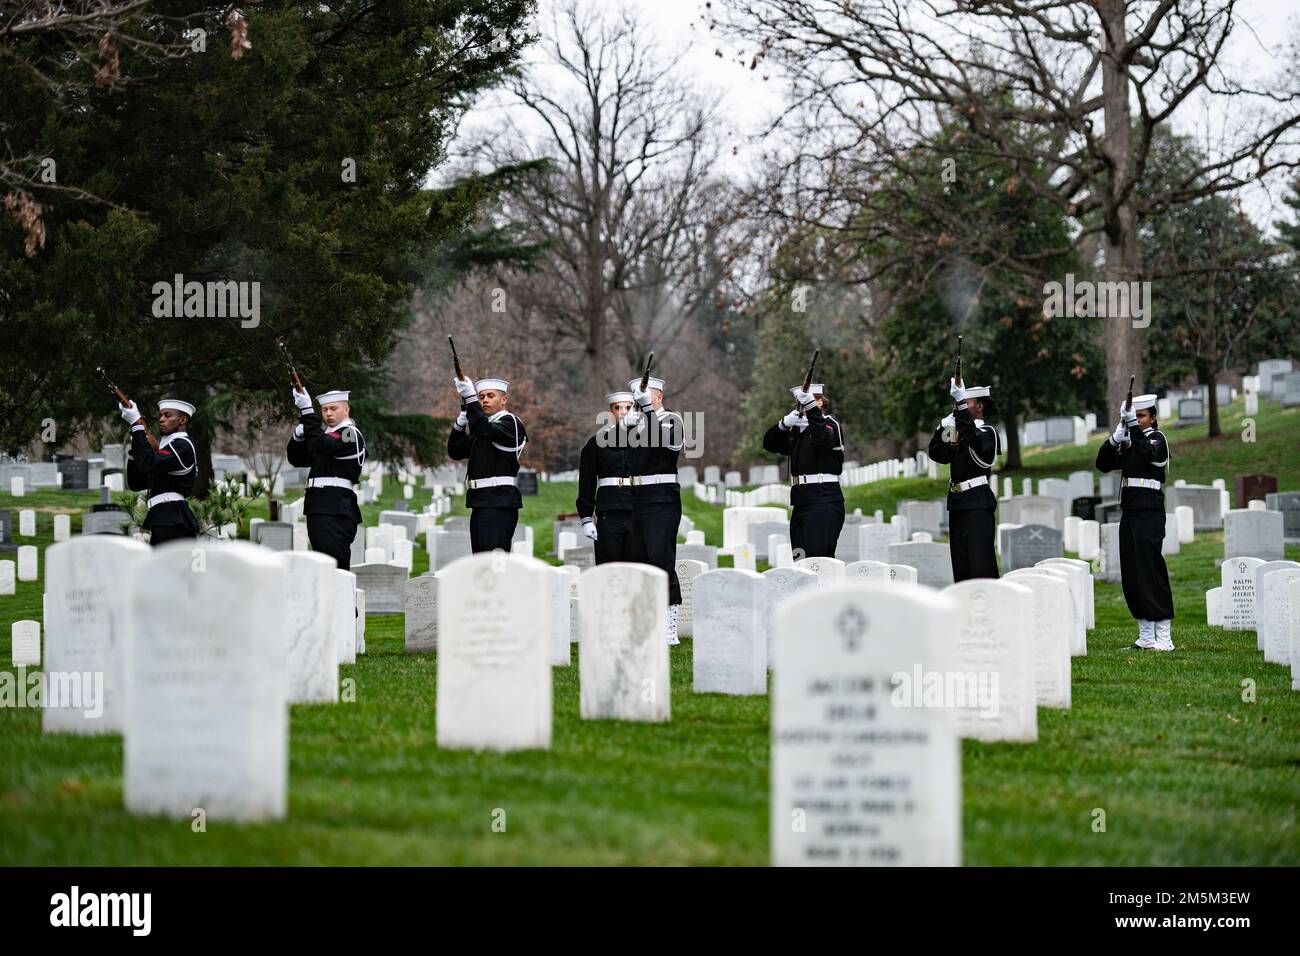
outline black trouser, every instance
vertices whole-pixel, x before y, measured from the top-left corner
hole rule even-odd
[[[595,524],[598,536],[594,543],[595,563],[600,564],[611,562],[633,560],[629,556],[632,546],[631,540],[635,533],[633,511],[598,511],[595,516]]]
[[[843,499],[828,499],[801,503],[794,506],[790,523],[790,540],[794,560],[806,557],[834,557],[845,518],[845,508]],[[774,560],[774,556],[769,556],[769,560]]]
[[[310,514],[305,517],[309,541],[314,551],[333,557],[336,561],[339,569],[350,570],[351,547],[357,531],[357,522],[352,516],[333,514]]]
[[[470,530],[472,552],[476,553],[492,551],[498,549],[510,552],[513,538],[518,521],[519,509],[511,507],[475,507],[471,509]]]
[[[954,583],[976,578],[998,578],[999,574],[994,541],[996,526],[994,509],[977,508],[949,511],[949,544]]]
[[[157,546],[173,540],[188,539],[192,540],[197,538],[197,533],[183,525],[173,525],[169,526],[150,528],[151,544]]]
[[[1122,588],[1130,612],[1135,619],[1157,621],[1173,619],[1174,615],[1173,600],[1166,565],[1161,551],[1165,532],[1166,513],[1162,510],[1152,509],[1126,509],[1121,511],[1120,530],[1120,557]]]
[[[681,515],[681,504],[679,499],[675,501],[665,501],[641,504],[634,501],[632,533],[628,537],[625,560],[650,564],[665,571],[669,577],[669,605],[682,603],[680,586],[675,567],[676,541]]]

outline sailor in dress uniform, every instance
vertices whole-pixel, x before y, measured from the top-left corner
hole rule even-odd
[[[947,500],[950,556],[954,582],[977,578],[999,578],[995,545],[997,500],[991,484],[990,472],[1001,449],[997,430],[985,421],[985,415],[995,410],[989,386],[964,387],[951,380],[950,391],[956,407],[942,422],[931,438],[928,453],[933,461],[950,466],[950,480]]]
[[[350,391],[331,390],[315,397],[321,408],[318,415],[307,392],[293,389],[293,397],[302,417],[288,442],[287,457],[292,466],[310,468],[304,500],[304,514],[312,550],[332,556],[341,570],[350,570],[351,546],[362,519],[354,486],[360,478],[367,454],[365,440],[350,415]]]
[[[149,442],[146,429],[134,402],[118,408],[130,426],[131,444],[126,471],[127,486],[131,491],[148,491],[148,513],[141,528],[150,532],[151,544],[156,546],[172,540],[197,538],[199,525],[187,502],[196,478],[197,452],[186,430],[195,409],[192,404],[180,400],[169,399],[158,402],[160,439],[156,450]]]
[[[490,378],[471,383],[465,379],[455,379],[455,387],[465,406],[448,434],[447,455],[454,460],[468,460],[466,505],[471,509],[470,531],[472,551],[478,553],[500,549],[509,552],[522,504],[522,496],[516,485],[520,455],[528,440],[522,420],[507,408],[509,382]]]

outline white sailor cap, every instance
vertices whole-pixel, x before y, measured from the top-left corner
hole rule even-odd
[[[163,400],[158,403],[158,408],[159,412],[170,409],[192,417],[196,407],[189,403],[178,400]]]
[[[971,386],[964,389],[964,394],[965,398],[986,398],[990,397],[990,386]]]
[[[348,402],[349,398],[350,392],[345,390],[333,390],[317,395],[316,400],[322,407],[326,404],[338,402]]]
[[[492,390],[500,392],[504,394],[508,391],[509,384],[506,380],[491,378],[486,378],[475,381],[475,388],[476,392],[481,392],[485,390]]]
[[[606,394],[606,400],[607,404],[611,405],[622,402],[631,402],[634,400],[631,392],[627,391],[616,391]]]
[[[1133,411],[1155,407],[1157,403],[1157,394],[1144,394],[1146,395],[1135,396],[1133,400],[1132,409]]]
[[[664,380],[660,378],[650,377],[647,384],[647,388],[663,391],[664,387]],[[628,381],[628,385],[629,389],[635,390],[640,387],[641,377],[639,376]]]
[[[825,394],[825,387],[823,383],[812,383],[809,388],[809,393],[814,396]],[[791,389],[792,394],[796,393],[802,390],[802,384]]]

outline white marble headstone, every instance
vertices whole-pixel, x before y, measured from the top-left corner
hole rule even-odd
[[[334,567],[332,585],[334,596],[330,631],[333,636],[332,640],[337,652],[337,664],[355,664],[356,658],[355,618],[356,614],[355,595],[357,588],[357,576],[352,572]]]
[[[1034,593],[1034,644],[1035,682],[1039,706],[1061,709],[1071,708],[1071,680],[1072,664],[1070,650],[1071,627],[1070,616],[1071,591],[1068,580],[1060,576],[1042,573],[1035,568],[1009,572],[1005,579],[1030,588]]]
[[[19,511],[19,535],[26,537],[34,537],[36,534],[36,516],[34,510],[24,509]]]
[[[579,675],[580,679],[580,714],[583,719],[605,718],[659,722],[671,719],[667,615],[667,573],[656,567],[635,563],[615,562],[599,565],[585,572],[579,581],[580,633]]]
[[[24,545],[17,548],[17,576],[19,581],[26,582],[36,581],[38,577],[38,548],[33,545]]]
[[[675,564],[682,600],[678,608],[678,637],[693,637],[694,605],[693,587],[695,578],[709,570],[709,566],[705,562],[692,559],[676,559]]]
[[[435,573],[428,573],[408,579],[405,584],[404,599],[404,645],[406,653],[432,653],[437,651],[438,601],[439,579]]]
[[[0,560],[0,596],[10,596],[16,594],[16,566],[14,561],[5,559]]]
[[[987,741],[1007,740],[1025,742],[1037,741],[1037,706],[1033,641],[1035,635],[1034,594],[1029,588],[1014,580],[972,579],[952,585],[942,591],[957,603],[960,614],[958,637],[959,674],[954,682],[963,698],[957,709],[958,729],[963,737]]]
[[[828,588],[843,582],[845,566],[844,562],[832,557],[812,557],[799,559],[795,563],[795,567],[811,571],[818,575],[819,585],[824,588]]]
[[[1280,568],[1258,577],[1259,592],[1256,599],[1257,615],[1257,631],[1263,644],[1264,661],[1290,666],[1290,619],[1288,589],[1291,582],[1300,578],[1300,568]]]
[[[338,699],[339,675],[339,649],[334,641],[335,603],[338,590],[335,585],[337,566],[334,558],[314,552],[282,551],[276,553],[285,570],[286,584],[282,599],[284,605],[288,694],[289,703],[336,703]]]
[[[200,807],[208,820],[256,821],[281,818],[286,814],[288,786],[288,714],[284,619],[285,567],[278,555],[244,541],[205,545],[202,570],[197,570],[189,547],[164,546],[138,564],[130,582],[132,626],[127,668],[124,749],[124,796],[129,813],[156,814],[189,820]]]
[[[550,662],[552,666],[569,666],[571,662],[571,637],[572,633],[570,593],[570,574],[560,567],[547,566],[551,594],[550,607],[551,615],[550,646]]]
[[[1223,627],[1227,630],[1255,631],[1255,570],[1266,562],[1260,559],[1251,557],[1237,557],[1226,561],[1220,566],[1222,594]]]
[[[800,568],[788,567],[770,569],[762,574],[765,582],[764,593],[764,608],[761,616],[765,638],[767,665],[769,671],[773,665],[776,616],[781,606],[791,597],[807,588],[817,589],[819,582],[818,576],[814,572]]]
[[[959,666],[952,637],[958,630],[958,610],[950,598],[925,590],[848,583],[793,596],[778,613],[772,706],[771,839],[773,862],[778,865],[856,865],[955,866],[961,863],[961,763],[955,716],[950,706],[927,706],[922,687],[932,676],[955,672]]]
[[[757,572],[745,569],[719,569],[706,572],[695,579],[693,674],[694,693],[719,693],[741,695],[761,695],[767,692],[767,647],[763,620],[765,581]]]
[[[1090,563],[1081,559],[1063,558],[1049,558],[1037,563],[1036,566],[1045,567],[1060,567],[1071,571],[1076,576],[1072,582],[1072,593],[1076,595],[1076,600],[1081,600],[1085,621],[1085,631],[1095,628],[1095,606],[1094,581]]]
[[[1222,597],[1224,590],[1221,586],[1210,589],[1206,592],[1206,603],[1207,625],[1221,627],[1223,623],[1223,616]]]
[[[43,716],[43,731],[85,734],[123,733],[125,725],[125,674],[130,630],[129,611],[129,589],[125,586],[138,564],[154,553],[148,545],[116,535],[87,535],[51,546],[45,553],[46,585],[45,628],[47,691]],[[57,673],[70,695],[52,693]]]
[[[12,663],[14,667],[39,666],[41,661],[40,621],[32,620],[18,620],[11,625],[11,643]]]
[[[535,559],[497,552],[462,558],[439,573],[439,585],[450,598],[438,601],[438,655],[436,713],[438,747],[498,750],[549,749],[552,734],[551,601],[553,576],[547,565]]]

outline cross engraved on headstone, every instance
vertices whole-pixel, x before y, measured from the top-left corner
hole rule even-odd
[[[867,627],[867,619],[857,607],[849,605],[836,619],[836,626],[839,633],[844,638],[846,651],[856,651],[860,645],[860,639]]]
[[[897,570],[891,568],[889,573],[891,580],[896,579],[897,575]]]

